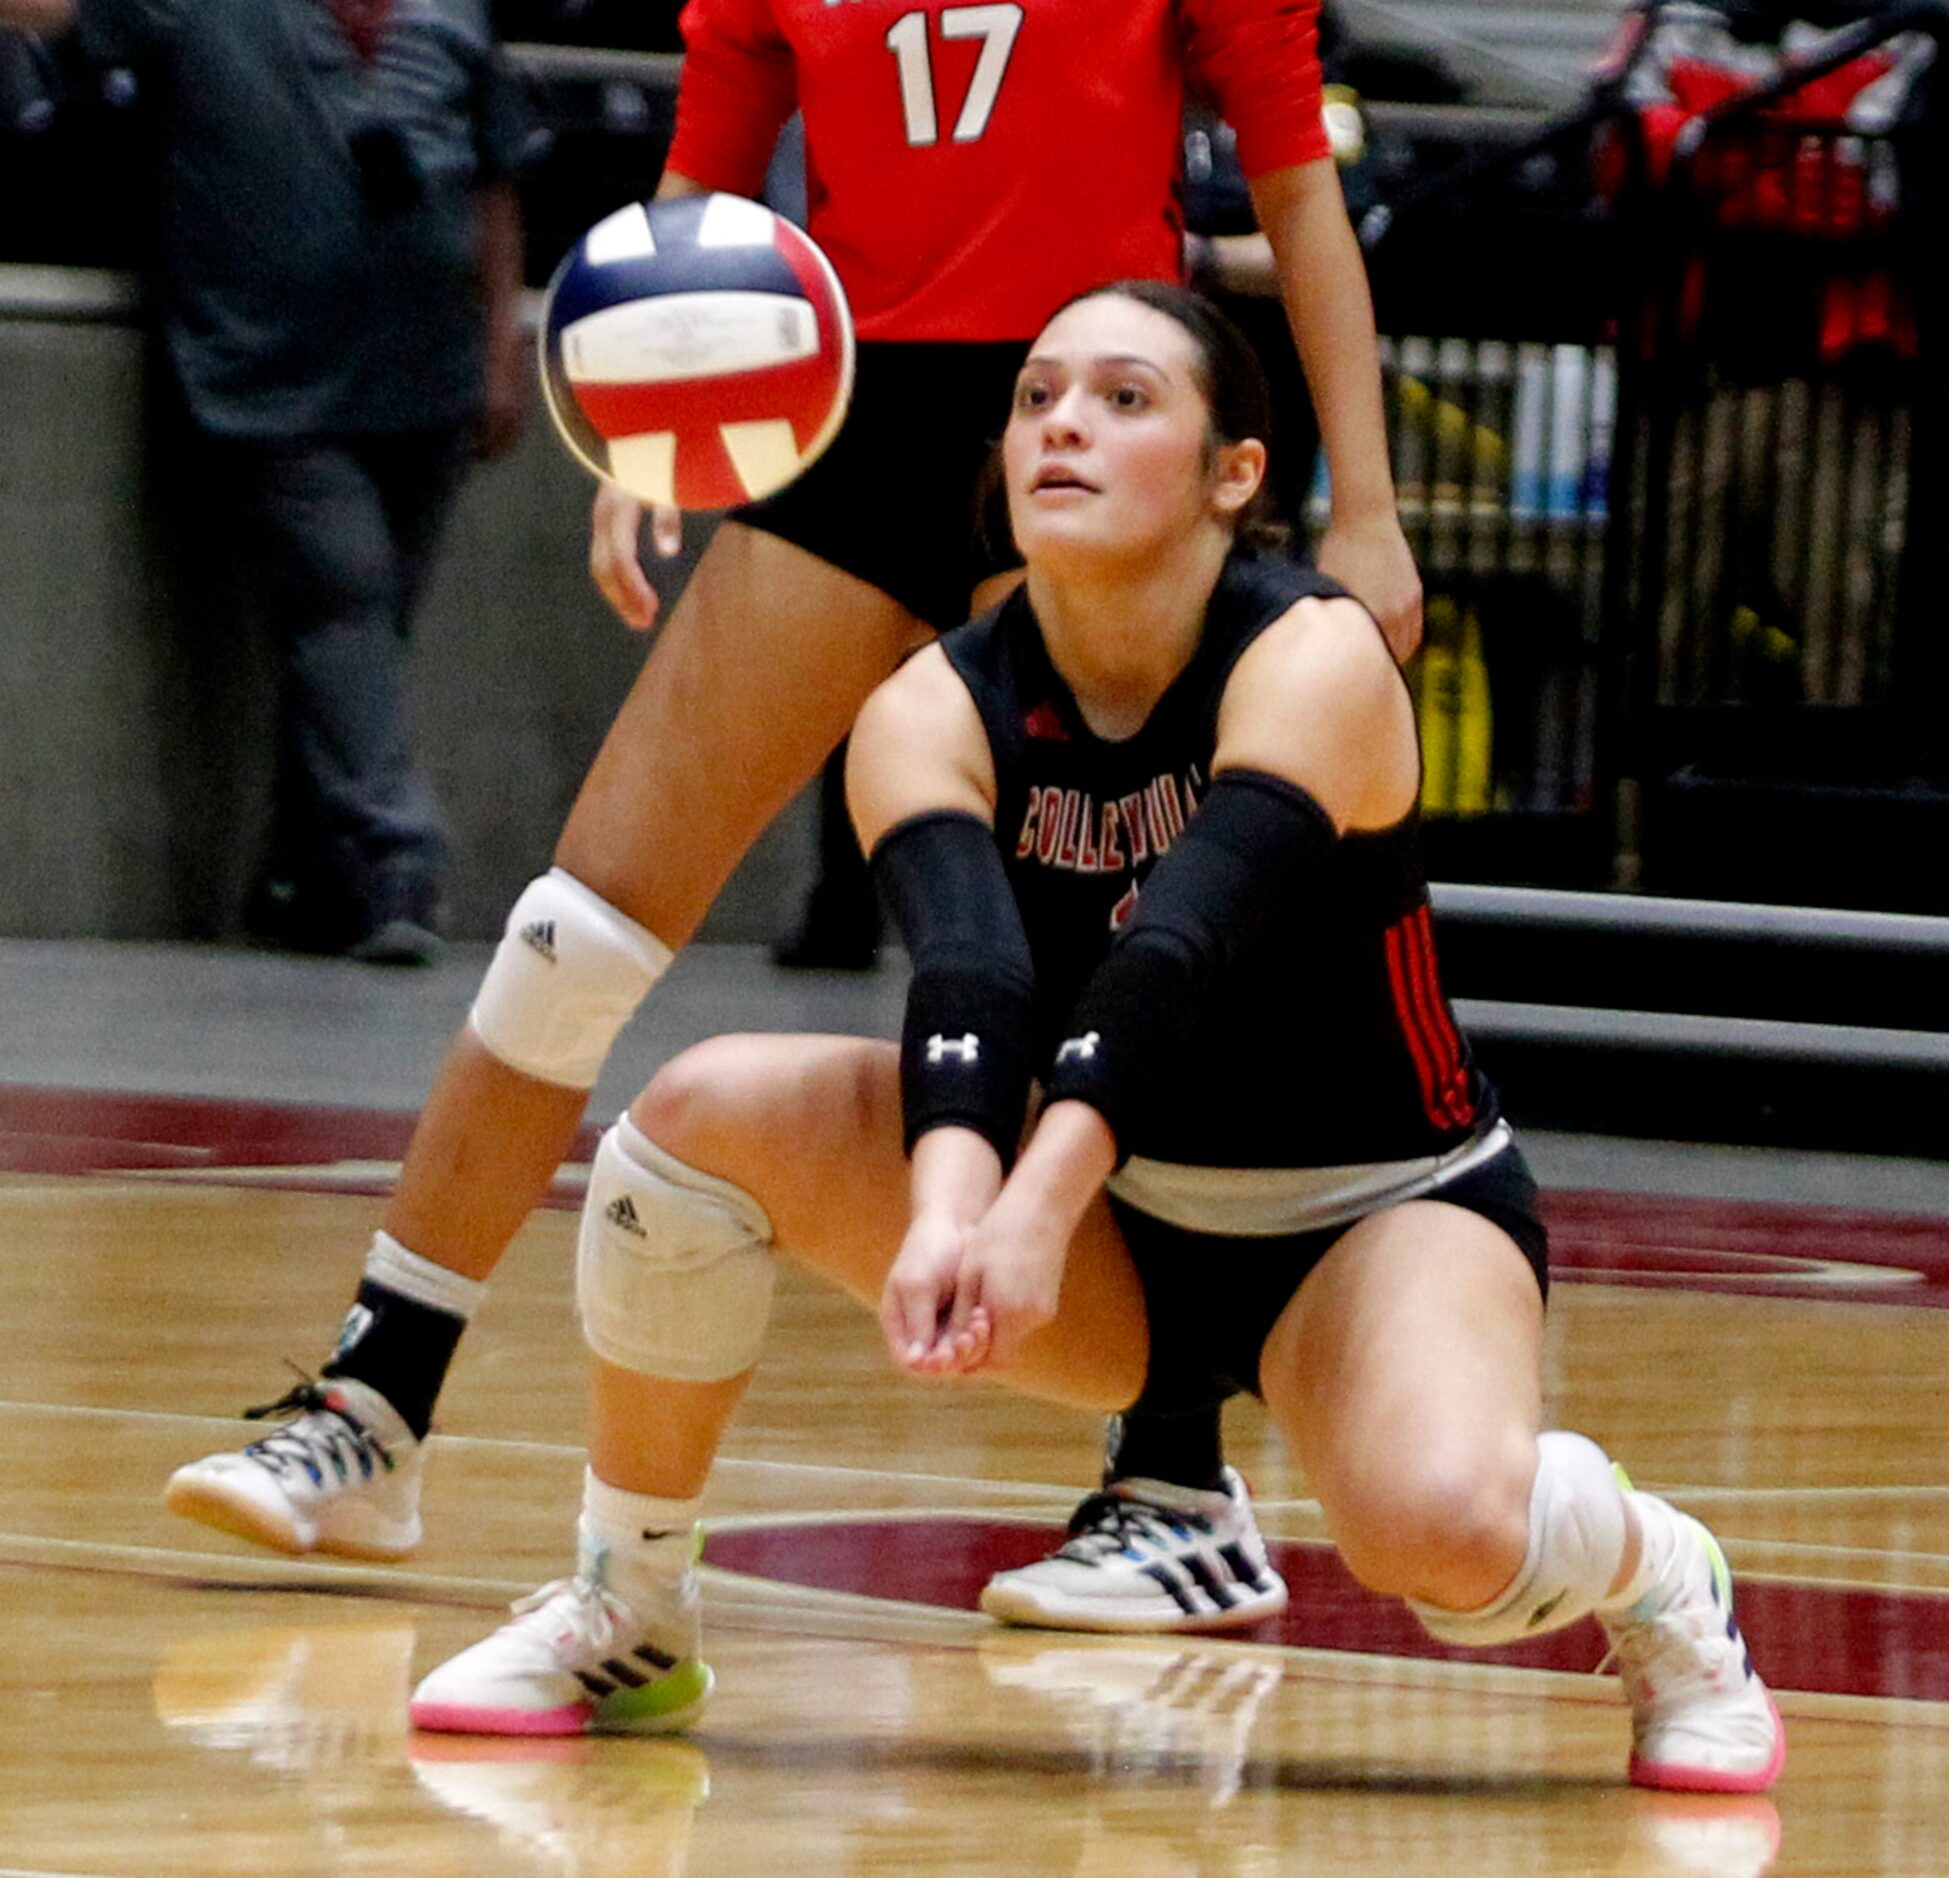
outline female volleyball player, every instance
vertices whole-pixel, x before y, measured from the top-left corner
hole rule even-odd
[[[1778,1776],[1784,1735],[1738,1632],[1719,1548],[1699,1523],[1625,1484],[1591,1440],[1539,1428],[1546,1252],[1531,1179],[1442,1001],[1416,847],[1419,762],[1411,700],[1370,614],[1328,579],[1241,545],[1265,471],[1263,375],[1237,329],[1184,290],[1140,282],[1072,301],[1036,339],[1017,383],[1002,462],[1025,588],[910,662],[869,700],[853,732],[848,784],[860,832],[915,962],[902,1043],[810,1037],[724,1037],[677,1058],[603,1139],[581,1225],[578,1296],[597,1367],[578,1572],[517,1606],[515,1620],[427,1677],[411,1704],[418,1727],[497,1734],[681,1727],[705,1700],[691,1531],[714,1449],[759,1354],[776,1257],[795,1257],[878,1310],[894,1361],[925,1376],[978,1378],[1093,1411],[1191,1407],[1256,1390],[1305,1471],[1349,1568],[1454,1644],[1499,1645],[1597,1614],[1619,1656],[1634,1715],[1633,1780],[1658,1786],[1756,1792]],[[1042,1103],[1017,1156],[1036,1080]]]
[[[178,1469],[168,1496],[177,1511],[283,1548],[396,1558],[417,1544],[424,1440],[452,1352],[494,1266],[564,1156],[613,1041],[761,830],[818,769],[874,686],[932,632],[963,620],[987,563],[974,545],[975,483],[1027,339],[1069,295],[1118,276],[1178,277],[1180,237],[1174,199],[1184,78],[1195,73],[1234,127],[1312,388],[1332,477],[1333,513],[1318,558],[1382,618],[1404,656],[1418,635],[1419,585],[1394,513],[1367,287],[1320,122],[1314,0],[1070,0],[906,12],[890,27],[877,9],[765,0],[691,0],[676,132],[660,196],[718,189],[756,195],[778,128],[796,104],[804,117],[813,232],[843,277],[861,338],[852,414],[833,446],[803,480],[717,529],[584,782],[548,872],[526,888],[423,1114],[322,1388],[306,1385],[278,1405],[292,1419],[262,1442]],[[1205,1495],[1143,1546],[1110,1548],[1096,1560],[1096,1622],[1152,1627],[1263,1616],[1285,1597],[1275,1576],[1258,1569],[1225,1600],[1163,1598],[1142,1567],[1183,1549],[1257,1551],[1249,1508],[1208,1415],[1132,1422],[1116,1466]],[[638,509],[614,490],[600,498],[591,554],[597,580],[625,614],[647,625],[654,603],[637,562]],[[1056,1602],[1082,1595],[1070,1560]]]

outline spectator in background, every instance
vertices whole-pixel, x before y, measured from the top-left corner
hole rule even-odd
[[[409,746],[404,693],[408,627],[469,456],[500,456],[518,436],[530,366],[515,325],[522,242],[513,181],[537,135],[499,61],[484,0],[0,0],[0,24],[54,36],[75,27],[89,56],[132,69],[147,103],[155,149],[157,303],[167,359],[190,429],[181,483],[197,504],[199,561],[235,567],[272,640],[280,682],[276,791],[268,853],[246,919],[264,938],[377,963],[425,963],[434,953],[446,843],[441,813]]]

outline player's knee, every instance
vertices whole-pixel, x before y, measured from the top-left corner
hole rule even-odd
[[[672,959],[669,947],[558,867],[532,881],[516,902],[469,1017],[470,1026],[483,1045],[505,1065],[538,1080],[584,1090],[593,1088],[618,1034]]]
[[[812,1039],[728,1033],[692,1046],[660,1068],[630,1108],[635,1126],[670,1152],[693,1162],[734,1171],[739,1179],[762,1180],[764,1169],[818,1163],[832,1154],[835,1144],[900,1137],[897,1059],[891,1046],[855,1039]]]
[[[1526,1552],[1531,1474],[1526,1455],[1514,1465],[1465,1443],[1428,1443],[1420,1453],[1369,1473],[1330,1507],[1335,1541],[1349,1570],[1368,1588],[1388,1594],[1468,1606],[1482,1603],[1509,1582]]]
[[[625,1370],[683,1381],[718,1381],[741,1374],[758,1360],[776,1275],[770,1220],[756,1198],[734,1183],[708,1174],[651,1139],[626,1114],[602,1137],[592,1168],[578,1239],[577,1292],[587,1343],[604,1360]]]
[[[708,1153],[708,1138],[723,1133],[741,1099],[742,1086],[749,1080],[744,1047],[752,1040],[733,1034],[715,1036],[688,1047],[661,1065],[632,1105],[629,1113],[636,1126],[667,1150],[686,1158]]]
[[[1439,1596],[1409,1600],[1426,1627],[1440,1639],[1473,1647],[1496,1646],[1558,1629],[1589,1613],[1604,1601],[1620,1569],[1627,1537],[1623,1494],[1607,1456],[1590,1441],[1573,1433],[1554,1431],[1537,1439],[1534,1477],[1527,1503],[1527,1536],[1521,1563],[1503,1590],[1483,1602],[1457,1609],[1453,1599]]]

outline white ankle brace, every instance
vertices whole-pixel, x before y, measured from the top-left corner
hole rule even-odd
[[[363,1277],[421,1305],[467,1320],[479,1306],[489,1288],[484,1281],[472,1279],[411,1251],[383,1230],[375,1233],[364,1266]]]
[[[1550,1431],[1538,1438],[1539,1461],[1529,1504],[1529,1541],[1525,1558],[1510,1586],[1487,1605],[1475,1611],[1454,1612],[1413,1599],[1407,1601],[1426,1628],[1440,1640],[1466,1647],[1493,1647],[1563,1628],[1604,1604],[1622,1559],[1626,1530],[1623,1494],[1608,1456],[1586,1437],[1565,1431]]]

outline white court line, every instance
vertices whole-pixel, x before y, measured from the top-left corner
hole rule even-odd
[[[713,1529],[728,1531],[792,1524],[823,1524],[894,1515],[931,1518],[1032,1517],[1043,1510],[1071,1508],[1079,1492],[1075,1484],[999,1481],[918,1471],[721,1457],[715,1471],[730,1478],[799,1480],[823,1478],[877,1485],[915,1486],[993,1497],[981,1506],[927,1510],[905,1505],[721,1515],[705,1522]],[[1675,1500],[1749,1504],[1836,1501],[1895,1502],[1949,1496],[1949,1484],[1801,1487],[1748,1487],[1644,1482],[1648,1489]],[[92,1419],[235,1431],[239,1420],[135,1409],[0,1400],[0,1414]],[[1744,1535],[1735,1545],[1883,1563],[1949,1567],[1949,1554],[1878,1547],[1835,1545]],[[490,1452],[529,1453],[567,1461],[586,1458],[583,1446],[500,1437],[435,1434],[434,1445]],[[1253,1503],[1260,1516],[1319,1516],[1318,1500],[1258,1498]],[[1940,1587],[1909,1587],[1940,1592]]]
[[[964,1647],[998,1639],[1037,1640],[972,1612],[764,1579],[705,1565],[700,1570],[714,1620],[733,1630],[787,1627],[795,1634],[920,1647]],[[416,1573],[294,1559],[273,1554],[228,1556],[0,1533],[0,1562],[18,1564],[93,1557],[100,1564],[149,1569],[162,1577],[192,1575],[202,1582],[249,1580],[288,1590],[330,1592],[336,1582],[392,1603],[455,1602],[454,1592],[492,1604],[529,1591],[528,1583]],[[1269,1653],[1288,1661],[1299,1680],[1360,1687],[1459,1687],[1480,1695],[1615,1706],[1621,1699],[1616,1679],[1575,1671],[1544,1670],[1202,1636],[1145,1636],[1110,1639],[1072,1638],[1081,1648],[1105,1643],[1168,1654]],[[1786,1714],[1835,1717],[1889,1727],[1891,1706],[1899,1709],[1901,1727],[1949,1728],[1949,1703],[1846,1694],[1786,1692],[1780,1697]],[[0,1867],[0,1878],[102,1878],[106,1875]],[[179,1560],[188,1572],[166,1569]]]
[[[0,1564],[16,1566],[67,1565],[139,1572],[155,1580],[332,1594],[346,1590],[373,1602],[403,1605],[434,1603],[492,1608],[531,1591],[531,1581],[466,1576],[277,1554],[219,1554],[149,1546],[62,1539],[0,1531]],[[699,1572],[720,1621],[727,1611],[761,1619],[788,1617],[794,1629],[805,1629],[812,1619],[828,1634],[910,1641],[917,1626],[931,1639],[992,1634],[995,1623],[978,1612],[769,1579],[704,1564]]]
[[[1079,1492],[1076,1484],[993,1480],[936,1473],[833,1464],[759,1460],[724,1456],[715,1465],[726,1472],[793,1477],[822,1477],[931,1486],[960,1491],[992,1492],[1057,1504],[1073,1504]],[[1949,1497],[1949,1483],[1805,1486],[1748,1486],[1674,1483],[1633,1476],[1636,1484],[1669,1499],[1754,1503],[1785,1501],[1811,1504],[1827,1500],[1895,1501]],[[257,1426],[238,1417],[211,1417],[141,1409],[0,1399],[0,1414],[89,1418],[230,1431]],[[573,1460],[586,1459],[586,1449],[579,1444],[435,1432],[431,1440],[436,1447],[533,1454]],[[1254,1495],[1254,1507],[1261,1512],[1319,1513],[1319,1503],[1313,1498],[1279,1499]]]
[[[911,1484],[955,1490],[987,1492],[1069,1506],[1079,1497],[1077,1486],[994,1480],[870,1467],[747,1459],[725,1456],[716,1461],[717,1470],[755,1475],[770,1474],[791,1477],[831,1477],[866,1482]],[[235,1417],[210,1417],[137,1409],[0,1400],[0,1414],[97,1419],[229,1431],[262,1427]],[[587,1459],[585,1446],[502,1437],[471,1436],[435,1432],[432,1446],[539,1455],[577,1461]],[[1257,1501],[1260,1507],[1317,1507],[1315,1502]]]
[[[1854,1559],[1872,1559],[1895,1563],[1932,1565],[1949,1569],[1949,1556],[1939,1552],[1898,1550],[1851,1545],[1796,1541],[1744,1535],[1724,1543],[1730,1544],[1734,1551],[1752,1550]],[[1938,1594],[1949,1587],[1934,1587]],[[1873,1585],[1864,1585],[1860,1588],[1873,1589]]]
[[[1718,1485],[1679,1485],[1653,1483],[1650,1489],[1662,1496],[1686,1499],[1744,1501],[1818,1501],[1824,1499],[1894,1500],[1949,1495],[1949,1484],[1753,1487]]]
[[[924,1647],[968,1647],[986,1639],[1022,1637],[978,1613],[757,1578],[706,1565],[700,1569],[713,1619],[733,1630],[786,1628],[795,1635]],[[1303,1678],[1363,1686],[1460,1687],[1482,1692],[1610,1705],[1620,1701],[1616,1682],[1584,1672],[1519,1669],[1508,1666],[1239,1641],[1217,1637],[1146,1636],[1114,1639],[1114,1647],[1138,1647],[1164,1654],[1231,1652],[1271,1653],[1292,1662]],[[153,1548],[25,1538],[27,1551],[58,1555],[94,1554],[100,1562],[152,1569],[165,1561],[184,1560],[200,1580],[217,1576],[209,1567],[244,1566],[226,1575],[303,1591],[320,1578],[349,1580],[362,1590],[383,1589],[390,1603],[409,1604],[414,1586],[426,1591],[463,1589],[491,1603],[531,1588],[504,1581],[389,1572],[381,1581],[354,1566],[322,1565],[273,1555],[236,1560]],[[0,1533],[0,1555],[25,1536]],[[79,1874],[29,1874],[24,1878],[84,1878]],[[1840,1698],[1869,1705],[1880,1698]]]
[[[146,1573],[161,1578],[265,1585],[283,1589],[354,1590],[395,1602],[473,1600],[497,1601],[524,1594],[533,1587],[525,1582],[425,1572],[371,1563],[341,1562],[311,1554],[301,1558],[265,1550],[249,1553],[228,1553],[58,1538],[33,1533],[0,1531],[0,1562],[16,1566],[70,1563]]]
[[[1023,1638],[979,1613],[757,1578],[706,1565],[701,1568],[711,1620],[733,1630],[788,1630],[790,1634],[914,1647],[971,1647],[985,1640]],[[1148,1636],[1114,1639],[1112,1647],[1137,1647],[1164,1655],[1250,1652],[1287,1659],[1302,1678],[1355,1686],[1456,1687],[1484,1693],[1609,1705],[1620,1701],[1616,1681],[1582,1672],[1519,1669],[1493,1664],[1393,1656],[1207,1637]],[[95,1554],[99,1562],[152,1570],[167,1561],[184,1560],[200,1580],[216,1576],[209,1567],[245,1566],[229,1575],[287,1589],[329,1591],[319,1578],[348,1580],[361,1590],[384,1589],[394,1604],[411,1604],[413,1587],[449,1593],[460,1588],[488,1603],[527,1592],[527,1584],[389,1572],[382,1581],[354,1566],[326,1565],[274,1556],[236,1560],[155,1548],[29,1539],[26,1550],[58,1555]],[[12,1549],[22,1536],[0,1533],[0,1554]],[[79,1874],[28,1874],[23,1878],[84,1878]],[[1102,1639],[1078,1639],[1084,1648],[1099,1645]],[[1879,1698],[1842,1698],[1868,1705]]]

